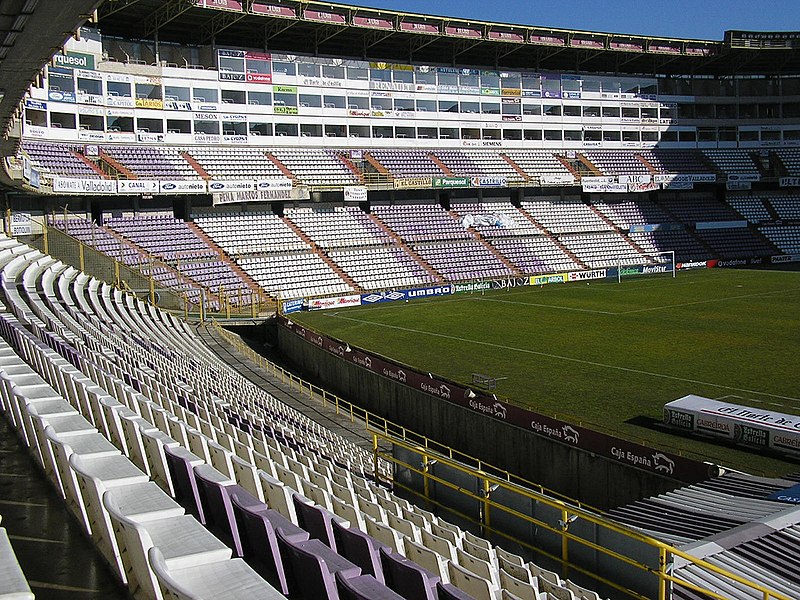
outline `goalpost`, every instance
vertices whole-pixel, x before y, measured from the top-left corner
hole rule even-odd
[[[672,278],[676,278],[676,264],[674,251],[664,251],[652,254],[655,260],[654,264],[622,265],[622,258],[618,258],[617,265],[617,269],[618,283],[622,283],[622,276],[644,276],[670,273]]]

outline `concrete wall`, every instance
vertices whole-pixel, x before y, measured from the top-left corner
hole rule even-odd
[[[575,499],[601,509],[627,504],[641,498],[665,492],[686,484],[667,477],[628,466],[538,435],[522,428],[499,421],[401,384],[343,359],[278,326],[278,345],[281,353],[328,389],[372,412],[465,453]]]

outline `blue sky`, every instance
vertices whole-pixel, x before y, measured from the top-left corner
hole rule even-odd
[[[458,17],[486,21],[501,22],[559,28],[708,40],[722,40],[725,30],[734,29],[765,31],[800,31],[800,0],[547,0],[438,0],[434,2],[418,0],[343,0],[346,4],[416,13]]]

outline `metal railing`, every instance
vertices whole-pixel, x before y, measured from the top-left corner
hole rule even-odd
[[[440,505],[443,509],[473,522],[484,530],[525,547],[560,564],[565,578],[570,571],[580,573],[624,594],[628,597],[644,600],[652,596],[625,586],[574,561],[571,557],[590,551],[616,564],[639,571],[643,577],[652,577],[658,600],[670,598],[670,585],[676,584],[718,600],[726,600],[727,596],[674,576],[673,571],[675,559],[698,567],[757,593],[765,600],[791,600],[784,595],[680,550],[668,544],[605,518],[600,511],[454,449],[355,405],[301,378],[257,353],[238,336],[212,320],[210,325],[239,353],[290,388],[335,409],[336,414],[345,416],[353,423],[360,422],[372,437],[375,465],[381,458],[422,478],[421,491],[394,479],[393,485],[419,497],[423,503],[438,504],[430,492],[432,485],[442,486],[480,505],[478,518],[453,510],[452,506]],[[570,531],[570,525],[577,520],[583,521],[599,531],[619,536],[639,547],[646,547],[657,560],[653,565],[639,559],[636,554],[630,555]],[[510,517],[537,529],[560,537],[560,553],[549,552],[492,525],[500,514],[505,519]],[[538,505],[549,507],[558,518],[553,521],[535,517],[493,499],[500,495],[499,490],[507,491]],[[477,493],[434,473],[433,464],[446,466],[478,481]],[[397,447],[418,454],[422,460],[412,463],[396,456]],[[381,442],[388,443],[394,451],[381,451]],[[598,533],[594,539],[605,537]]]

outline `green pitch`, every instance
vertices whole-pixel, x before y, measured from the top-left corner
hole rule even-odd
[[[624,279],[621,284],[606,281],[529,287],[372,306],[292,315],[292,319],[354,345],[468,385],[473,371],[499,378],[497,396],[540,412],[674,452],[760,474],[776,475],[800,470],[800,465],[707,441],[676,435],[660,427],[663,404],[690,393],[800,415],[800,272],[714,269],[682,272],[675,278],[658,276]]]

